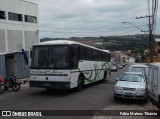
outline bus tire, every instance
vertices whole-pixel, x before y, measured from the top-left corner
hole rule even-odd
[[[78,92],[82,90],[84,86],[84,79],[82,75],[80,75],[78,79],[76,90],[77,92],[78,90]]]
[[[105,71],[104,74],[103,81],[105,82],[107,79],[107,71]]]

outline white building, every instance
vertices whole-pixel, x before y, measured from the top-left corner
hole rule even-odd
[[[9,52],[21,51],[22,49],[22,48],[29,51],[33,44],[35,44],[39,43],[39,33],[38,26],[39,22],[38,13],[38,5],[33,3],[22,0],[0,0],[0,53]]]

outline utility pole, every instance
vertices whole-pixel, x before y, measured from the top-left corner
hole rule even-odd
[[[151,17],[149,17],[149,37],[150,51],[150,63],[153,63],[153,49],[154,51],[153,46],[153,36],[151,26]]]
[[[149,37],[148,35],[149,40],[150,54],[150,63],[154,62],[153,61],[153,52],[155,51],[153,42],[154,42],[153,38],[153,34],[155,31],[156,20],[158,5],[158,0],[148,0],[148,12],[150,14],[142,17],[143,16],[140,17],[136,17],[136,19],[145,18],[147,18],[148,16],[149,20]],[[151,10],[150,8],[151,6]]]
[[[147,18],[149,18],[149,35],[148,33],[149,37],[148,35],[149,40],[150,54],[150,63],[154,62],[153,61],[153,49],[154,51],[153,46],[153,36],[151,26],[151,17],[153,17],[153,15],[150,16],[146,15],[147,16],[136,17],[136,19]]]

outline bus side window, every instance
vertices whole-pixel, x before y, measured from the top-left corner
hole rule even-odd
[[[97,61],[97,50],[93,50],[93,60],[96,61]]]
[[[77,46],[72,46],[71,49],[71,67],[74,69],[78,68],[79,57],[78,53],[79,55],[79,47]]]
[[[86,53],[85,49],[87,49],[83,46],[80,46],[79,50],[80,54],[79,52],[80,56],[80,60],[86,60]]]

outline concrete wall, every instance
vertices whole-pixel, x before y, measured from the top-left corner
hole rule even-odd
[[[38,16],[38,5],[30,2],[27,2],[27,0],[26,1],[20,0],[0,0],[0,8],[1,8],[0,10],[4,10],[4,11],[16,13],[28,15],[35,16],[39,17]]]
[[[23,39],[22,31],[18,30],[8,30],[8,48],[9,46],[8,52],[19,51],[23,48],[23,43],[22,39]]]
[[[24,33],[25,39],[27,42],[25,44],[25,48],[30,51],[31,46],[30,48],[31,44],[30,46],[31,43],[32,45],[35,44],[39,43],[38,36],[37,37],[38,33],[35,31],[31,32],[33,31],[25,31]]]
[[[5,52],[6,47],[5,38],[5,30],[1,29],[0,30],[0,50],[2,53]]]
[[[21,51],[22,48],[29,51],[33,44],[35,44],[39,42],[39,37],[38,26],[39,22],[38,11],[38,5],[33,3],[28,2],[21,0],[0,0],[0,10],[5,11],[6,17],[6,19],[0,19],[0,53],[3,52],[10,52]],[[22,14],[23,16],[23,21],[16,21],[8,20],[8,12],[16,13],[18,14]],[[31,23],[25,22],[25,18],[24,15],[26,15],[35,16],[37,19],[37,23]]]

